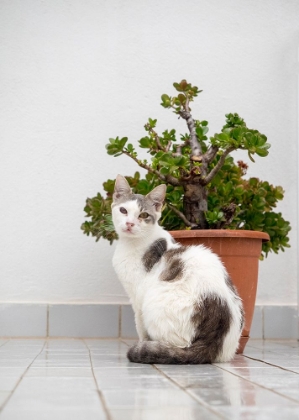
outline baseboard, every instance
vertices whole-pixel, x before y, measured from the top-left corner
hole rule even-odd
[[[298,308],[294,305],[290,306],[264,305],[257,305],[255,308],[253,320],[250,334],[251,338],[274,339],[299,339],[299,331]]]
[[[133,311],[130,304],[52,304],[18,303],[0,303],[0,337],[71,337],[76,338],[80,337],[89,338],[137,338]],[[298,311],[296,306],[257,305],[255,311],[251,332],[251,338],[278,339],[298,339]]]

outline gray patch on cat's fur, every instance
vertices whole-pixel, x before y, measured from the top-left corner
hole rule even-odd
[[[156,240],[148,249],[145,253],[142,258],[142,261],[146,271],[149,272],[157,262],[159,262],[162,256],[165,252],[167,249],[167,243],[165,239],[161,238],[161,239]]]
[[[143,256],[142,261],[147,272],[151,271],[151,270],[156,263],[159,262],[163,255],[165,259],[166,263],[166,267],[159,276],[162,281],[171,281],[178,280],[182,277],[184,265],[182,260],[177,257],[184,252],[186,248],[182,247],[171,249],[167,251],[167,243],[165,239],[162,238],[155,241],[148,249]]]
[[[182,253],[186,251],[187,247],[181,246],[179,248],[175,248],[168,250],[170,251],[165,252],[164,256],[166,263],[166,267],[162,272],[160,275],[160,280],[165,281],[176,281],[181,279],[183,275],[184,269],[184,264],[183,260],[179,257]]]
[[[168,261],[172,259],[174,257],[176,257],[180,255],[185,252],[188,248],[183,246],[179,246],[181,247],[169,249],[164,255],[165,259]]]
[[[242,332],[244,326],[245,320],[245,314],[243,306],[242,305],[240,309],[241,311],[240,327],[240,332]]]
[[[229,331],[231,320],[231,314],[228,305],[218,297],[212,295],[205,298],[200,304],[196,306],[192,320],[196,330],[196,334],[193,342],[191,346],[186,348],[170,347],[163,343],[151,341],[138,343],[130,348],[127,355],[131,362],[153,364],[197,364],[212,363],[217,360],[218,356],[222,350],[224,339]]]
[[[165,252],[164,256],[166,263],[166,267],[162,272],[160,275],[160,280],[165,281],[171,282],[176,281],[181,279],[183,275],[184,266],[184,262],[178,256],[182,254],[186,249],[185,247],[181,247],[177,248],[171,249],[166,252]]]
[[[181,279],[183,275],[183,270],[184,266],[182,260],[178,258],[175,258],[167,265],[166,269],[161,272],[160,276],[160,280],[170,282],[176,281]]]
[[[140,208],[141,208],[144,201],[144,196],[139,194],[116,194],[118,195],[114,195],[114,201],[112,205],[118,204],[122,204],[128,201],[136,200]]]
[[[194,343],[198,341],[203,342],[206,347],[206,358],[212,362],[215,360],[222,349],[224,339],[228,332],[229,332],[231,320],[232,319],[230,310],[226,302],[221,299],[220,297],[211,295],[211,296],[206,297],[200,305],[196,305],[192,321],[195,327],[196,331],[194,339]]]

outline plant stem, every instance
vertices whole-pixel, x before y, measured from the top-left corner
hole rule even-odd
[[[160,143],[160,138],[156,131],[149,125],[151,124],[146,124],[145,127],[149,132],[153,134],[154,137],[157,144],[158,148],[159,149],[166,152],[166,148],[162,146],[161,141]]]
[[[219,160],[215,166],[203,180],[201,185],[205,185],[209,184],[214,177],[219,171],[223,165],[228,154],[235,150],[235,147],[231,146],[224,150],[224,151]]]
[[[189,103],[189,101],[187,97],[186,101],[184,109],[183,109],[178,112],[181,117],[186,120],[187,125],[190,133],[190,145],[192,150],[192,154],[191,159],[195,161],[201,161],[202,159],[202,149],[197,137],[196,133],[195,124],[194,120],[190,112]]]
[[[194,178],[191,182],[186,182],[183,187],[184,187],[183,208],[184,213],[188,221],[195,226],[201,229],[207,229],[207,224],[205,216],[205,212],[208,210],[207,203],[207,194],[206,187],[200,183],[198,178]]]
[[[215,157],[219,149],[217,146],[210,146],[209,148],[204,155],[203,158],[207,163],[211,163]]]
[[[141,167],[154,174],[161,180],[174,186],[178,186],[182,185],[180,184],[178,179],[170,175],[162,175],[159,171],[152,168],[148,165],[142,162],[136,157],[133,156],[128,152],[124,150],[123,149],[123,153],[128,156],[132,159]]]
[[[176,152],[171,154],[173,155],[172,156],[176,157],[177,156],[182,156],[182,148],[190,145],[190,141],[188,140],[185,141],[185,142],[178,145],[176,145]]]
[[[189,221],[184,215],[184,214],[171,204],[168,202],[167,201],[167,206],[175,213],[180,217],[185,224],[187,226],[193,228],[193,227],[197,227],[197,225]]]

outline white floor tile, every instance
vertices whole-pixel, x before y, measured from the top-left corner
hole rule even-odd
[[[111,420],[190,420],[202,418],[206,420],[223,419],[269,420],[284,419],[291,420],[299,418],[299,342],[276,340],[272,341],[250,340],[243,355],[237,355],[230,363],[219,363],[212,365],[159,365],[155,366],[131,363],[127,360],[126,353],[133,340],[79,339],[20,339],[0,340],[0,420],[66,420],[107,419],[107,409]]]

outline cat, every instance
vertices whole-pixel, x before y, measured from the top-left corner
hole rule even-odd
[[[242,303],[233,285],[225,268],[217,255],[202,245],[185,247],[175,242],[171,235],[158,224],[166,192],[166,185],[162,184],[158,186],[145,196],[133,193],[126,179],[118,174],[115,184],[112,207],[112,220],[119,238],[113,257],[113,266],[130,299],[135,315],[136,328],[140,341],[129,349],[127,356],[131,362],[150,364],[198,364],[230,361],[235,355],[243,325],[243,314]]]

